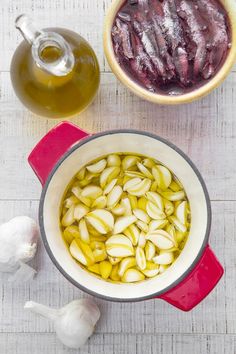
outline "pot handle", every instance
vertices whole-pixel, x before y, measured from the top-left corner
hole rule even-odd
[[[191,272],[181,283],[158,298],[162,299],[174,306],[183,311],[190,311],[204,299],[213,289],[217,284],[225,271],[214,254],[209,245],[208,245],[205,250],[200,260],[196,266]]]
[[[90,135],[90,134],[82,130],[75,125],[71,123],[67,122],[61,122],[48,132],[39,142],[35,147],[29,156],[28,161],[30,165],[40,181],[43,186],[46,181],[49,174],[57,162],[72,145],[82,139]]]

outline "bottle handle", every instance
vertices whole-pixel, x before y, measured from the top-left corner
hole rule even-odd
[[[44,185],[50,173],[59,159],[63,156],[65,152],[69,150],[73,144],[84,138],[89,136],[90,134],[84,131],[73,124],[68,122],[62,122],[57,125],[44,136],[35,147],[28,157],[28,161],[33,170],[40,181],[42,185]]]
[[[200,260],[196,266],[186,278],[182,282],[172,289],[159,297],[158,298],[164,300],[174,306],[183,311],[190,311],[196,306],[212,291],[219,281],[223,275],[224,271],[222,266],[211,249],[208,244]]]

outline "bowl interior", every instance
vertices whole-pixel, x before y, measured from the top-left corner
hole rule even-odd
[[[47,251],[58,268],[74,284],[92,293],[112,299],[129,300],[135,300],[149,297],[154,294],[160,294],[178,282],[191,268],[200,256],[208,239],[211,216],[207,193],[200,177],[186,156],[185,156],[173,146],[150,134],[131,131],[115,131],[93,136],[75,145],[60,161],[49,178],[42,195],[40,206],[40,222],[42,234]],[[155,158],[171,169],[183,184],[189,200],[192,214],[192,223],[189,237],[185,247],[180,256],[166,272],[155,278],[134,284],[118,284],[105,281],[88,272],[81,268],[71,256],[62,238],[59,223],[59,209],[64,192],[75,173],[83,166],[95,158],[115,152],[132,152]]]
[[[216,75],[204,85],[194,90],[178,96],[172,96],[155,93],[150,92],[137,83],[122,69],[117,60],[113,48],[111,33],[112,27],[117,13],[125,0],[114,0],[106,16],[104,30],[104,49],[107,60],[113,72],[123,84],[140,97],[154,103],[171,105],[188,103],[205,96],[222,83],[232,68],[236,60],[236,2],[231,0],[220,0],[226,10],[227,11],[231,27],[232,37],[231,44],[231,48],[224,63]]]

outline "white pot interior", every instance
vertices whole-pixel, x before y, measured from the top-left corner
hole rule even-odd
[[[115,133],[98,136],[80,146],[75,150],[61,163],[51,179],[45,194],[43,209],[43,217],[44,229],[48,245],[56,261],[68,276],[74,281],[90,291],[106,297],[121,299],[129,299],[147,297],[158,292],[160,292],[174,284],[191,266],[198,256],[204,242],[207,230],[208,218],[207,203],[203,188],[195,172],[186,160],[176,151],[165,143],[156,139],[153,137],[132,132],[117,132]],[[184,249],[179,257],[169,269],[161,275],[143,282],[131,284],[117,284],[102,280],[82,269],[70,255],[68,250],[63,241],[59,225],[59,208],[64,192],[75,173],[84,165],[96,158],[115,152],[131,152],[141,154],[155,158],[172,170],[184,186],[186,192],[190,203],[192,217],[192,221],[190,233],[188,240]]]

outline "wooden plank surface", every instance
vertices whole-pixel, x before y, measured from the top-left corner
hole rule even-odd
[[[236,348],[236,335],[182,335],[162,335],[156,334],[143,336],[138,334],[115,334],[94,335],[84,347],[82,350],[72,350],[66,348],[58,342],[54,334],[46,334],[40,333],[32,334],[30,337],[26,334],[15,334],[9,333],[5,335],[0,334],[0,342],[4,338],[2,349],[4,353],[11,353],[24,354],[29,353],[40,354],[44,353],[57,354],[98,354],[102,353],[117,354],[174,354],[178,353],[205,354],[235,354]],[[15,350],[17,347],[17,353]]]
[[[129,92],[119,83],[111,72],[104,58],[102,46],[102,31],[104,15],[112,0],[1,0],[0,9],[0,46],[1,50],[0,67],[0,223],[14,216],[25,214],[37,218],[37,211],[41,188],[26,160],[32,148],[43,135],[59,121],[40,118],[35,116],[26,110],[15,97],[10,80],[10,59],[21,38],[14,28],[14,19],[21,13],[27,13],[36,19],[40,27],[61,26],[75,30],[87,38],[93,46],[98,56],[101,68],[101,88],[99,94],[91,107],[73,122],[89,132],[96,132],[110,129],[133,128],[150,131],[170,140],[188,154],[198,167],[206,181],[212,202],[213,218],[211,244],[225,268],[225,275],[219,285],[206,300],[190,313],[182,313],[161,301],[155,300],[134,304],[120,304],[96,300],[102,311],[102,317],[96,329],[96,333],[80,352],[84,354],[177,354],[206,354],[234,354],[236,350],[236,297],[235,293],[236,275],[235,249],[236,241],[236,148],[235,144],[236,132],[236,96],[235,92],[236,70],[234,70],[222,86],[204,99],[189,105],[174,107],[157,106],[141,100]],[[41,243],[36,256],[32,263],[38,273],[33,283],[15,286],[7,282],[7,275],[0,275],[0,354],[76,353],[62,347],[55,337],[52,324],[23,310],[24,302],[30,299],[57,307],[61,306],[72,300],[86,295],[67,282],[52,264]]]

